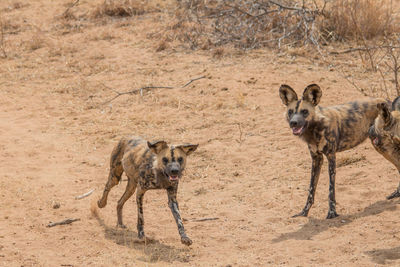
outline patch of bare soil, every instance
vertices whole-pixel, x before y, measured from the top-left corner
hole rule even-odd
[[[337,210],[341,217],[325,220],[328,207],[328,170],[325,162],[322,171],[314,205],[308,218],[290,218],[305,205],[309,181],[311,161],[306,145],[291,134],[283,115],[285,109],[277,95],[280,83],[290,84],[300,93],[309,83],[318,83],[323,89],[322,105],[336,104],[363,97],[337,71],[314,59],[263,50],[244,52],[226,49],[216,57],[213,50],[194,52],[179,48],[159,49],[158,43],[147,36],[163,22],[159,12],[165,3],[161,1],[150,10],[132,11],[133,16],[117,17],[90,13],[104,1],[80,1],[69,16],[62,16],[70,3],[66,1],[32,1],[28,3],[6,0],[0,3],[1,20],[6,27],[4,47],[8,57],[0,59],[0,204],[0,266],[258,266],[281,265],[299,266],[322,265],[396,265],[400,263],[398,200],[389,201],[384,198],[397,187],[399,175],[393,166],[376,153],[368,141],[355,149],[337,154],[340,166],[337,170]],[[180,184],[178,199],[187,234],[194,242],[191,247],[182,246],[164,191],[147,191],[144,201],[146,243],[137,239],[135,196],[125,204],[124,219],[129,229],[116,229],[116,204],[126,187],[126,180],[111,191],[108,204],[103,210],[95,206],[107,180],[110,153],[119,138],[130,133],[150,140],[161,139],[175,143],[188,142],[201,144],[189,159],[186,174]],[[143,94],[122,95],[109,102],[119,92],[125,92],[146,86],[174,87],[143,90]],[[352,74],[363,84],[368,85],[368,74],[360,72],[355,63]],[[47,223],[78,217],[75,223],[47,228]],[[75,197],[95,188],[93,195],[77,201]],[[184,87],[188,81],[205,76]],[[204,222],[199,219],[218,217]],[[351,62],[352,58],[348,56],[342,60]]]

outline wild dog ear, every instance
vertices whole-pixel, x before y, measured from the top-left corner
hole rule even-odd
[[[396,97],[392,104],[392,111],[400,111],[400,96]]]
[[[377,106],[379,114],[382,118],[384,122],[385,127],[386,126],[390,125],[392,117],[391,113],[390,112],[386,103],[378,103]]]
[[[182,150],[183,150],[186,155],[189,155],[197,149],[198,145],[199,144],[192,145],[194,144],[183,144],[185,145],[180,145],[175,147],[178,148]]]
[[[322,92],[320,88],[317,84],[309,84],[305,89],[303,93],[303,98],[304,100],[309,102],[314,106],[318,105],[318,104],[320,101],[322,94]]]
[[[164,149],[168,147],[167,143],[164,141],[157,141],[153,142],[147,142],[149,149],[153,151],[153,152],[157,154]]]
[[[298,97],[295,91],[289,86],[285,84],[282,84],[279,89],[279,94],[283,104],[287,106],[292,102],[298,100]]]

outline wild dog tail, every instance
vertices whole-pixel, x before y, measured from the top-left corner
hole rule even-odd
[[[400,96],[399,96],[397,97],[396,97],[394,101],[392,103],[392,111],[400,111]]]

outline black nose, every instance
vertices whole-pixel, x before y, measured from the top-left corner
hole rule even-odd
[[[290,127],[297,127],[298,126],[298,122],[296,121],[291,120],[290,123]]]
[[[174,175],[178,175],[179,173],[179,169],[171,169],[171,174]]]

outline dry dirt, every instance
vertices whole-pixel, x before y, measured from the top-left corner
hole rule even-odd
[[[306,200],[311,162],[306,145],[291,134],[283,115],[285,109],[277,95],[280,83],[290,84],[300,93],[307,84],[318,83],[323,89],[322,105],[330,105],[363,97],[334,68],[310,59],[264,50],[243,53],[227,48],[221,58],[212,57],[213,51],[190,51],[178,46],[157,52],[157,40],[148,37],[148,33],[156,32],[163,19],[159,12],[153,12],[134,17],[93,19],[88,13],[103,1],[81,1],[75,12],[82,18],[60,19],[69,1],[23,1],[1,0],[0,14],[6,32],[4,46],[7,58],[0,59],[0,266],[265,266],[278,265],[301,266],[400,265],[399,199],[389,201],[384,198],[397,187],[399,175],[393,166],[376,153],[368,141],[353,150],[338,154],[337,185],[337,211],[341,216],[332,220],[325,219],[328,207],[328,174],[325,160],[314,205],[308,218],[290,218],[302,209]],[[135,134],[151,140],[162,139],[175,143],[185,142],[200,143],[199,149],[189,159],[187,171],[180,185],[178,199],[187,232],[194,242],[191,247],[182,246],[164,191],[148,191],[145,196],[145,231],[148,238],[146,244],[136,238],[136,204],[133,198],[125,204],[124,215],[128,230],[116,229],[116,202],[125,190],[126,180],[111,191],[108,204],[104,209],[97,209],[94,204],[103,190],[108,174],[109,155],[120,136]],[[115,91],[124,92],[145,86],[172,86],[174,89],[154,89],[139,95],[122,95],[109,103],[101,104],[115,96]],[[80,221],[47,229],[47,223],[77,217]],[[357,65],[353,69],[360,84],[369,84],[368,73],[358,73]],[[78,201],[75,197],[95,188],[93,195]],[[190,79],[206,76],[182,88]],[[214,217],[218,220],[196,221]]]

